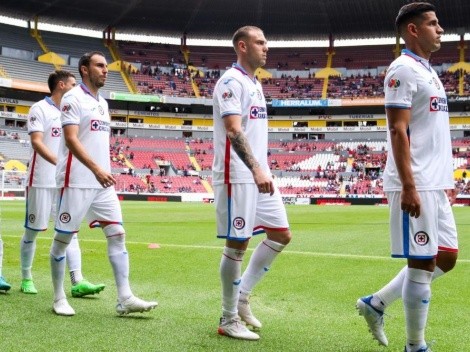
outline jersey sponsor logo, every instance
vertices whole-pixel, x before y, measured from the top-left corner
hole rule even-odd
[[[245,220],[241,217],[236,217],[233,221],[233,226],[238,230],[240,230],[244,228],[245,226]]]
[[[91,131],[102,131],[109,132],[110,130],[110,123],[105,121],[99,120],[91,120],[90,124],[91,128]]]
[[[36,218],[37,217],[33,214],[30,214],[28,217],[28,219],[30,223],[34,223]]]
[[[233,80],[233,78],[229,78],[225,80],[224,79],[223,84],[227,85],[229,82]]]
[[[253,106],[251,106],[250,109],[250,119],[267,119],[267,111],[265,107]]]
[[[447,99],[442,97],[430,97],[430,112],[444,111],[447,112],[448,110]]]
[[[422,231],[418,231],[414,236],[414,242],[420,246],[424,246],[428,244],[429,240],[429,236],[426,232]]]
[[[224,100],[228,100],[232,98],[233,96],[233,95],[232,91],[228,90],[229,91],[225,91],[222,95],[222,99]]]
[[[35,116],[30,116],[29,119],[30,124],[34,126],[37,119],[37,117]]]
[[[400,85],[401,83],[399,79],[391,78],[388,83],[389,84],[387,84],[389,88],[392,88],[397,89]]]
[[[98,110],[101,115],[104,115],[104,110],[102,106],[100,105],[98,105]]]
[[[69,223],[71,221],[71,217],[69,213],[65,212],[60,214],[59,219],[62,223]]]
[[[53,127],[51,130],[51,136],[54,137],[60,137],[61,135],[61,128],[57,127]]]
[[[71,105],[67,103],[65,104],[64,104],[61,110],[63,111],[61,112],[67,112],[71,110]]]

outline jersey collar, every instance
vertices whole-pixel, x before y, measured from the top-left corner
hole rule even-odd
[[[99,101],[100,95],[99,91],[96,96],[94,95],[93,94],[86,85],[82,82],[81,81],[80,86],[85,93],[90,95],[91,96],[96,100]]]
[[[431,72],[431,65],[429,61],[417,55],[410,50],[408,49],[403,49],[401,52],[402,55],[406,55],[411,57],[415,60],[423,65],[427,70]]]
[[[44,99],[46,102],[52,106],[54,106],[56,109],[60,110],[59,108],[49,96],[46,96]]]
[[[257,81],[256,76],[253,77],[253,79],[251,79],[247,72],[242,66],[237,63],[233,63],[232,66],[234,68],[240,71],[241,72],[253,81],[253,83],[256,83]]]

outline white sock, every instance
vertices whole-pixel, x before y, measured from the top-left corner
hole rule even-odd
[[[54,300],[56,301],[60,299],[66,298],[64,287],[64,280],[66,260],[65,261],[66,253],[66,249],[71,240],[72,236],[71,234],[60,234],[56,232],[54,235],[54,240],[53,240],[50,252],[51,273],[54,292]]]
[[[3,254],[3,242],[1,238],[0,239],[0,277],[2,276]]]
[[[431,294],[431,283],[433,273],[425,270],[410,268],[407,269],[403,287],[403,300],[405,312],[406,326],[407,344],[408,350],[415,351],[421,347],[426,345],[425,338],[425,331]]]
[[[251,257],[248,265],[242,276],[241,281],[240,291],[243,296],[248,296],[254,287],[264,276],[269,270],[272,263],[277,255],[284,249],[285,245],[266,239],[258,244]]]
[[[406,272],[408,267],[406,265],[390,282],[381,289],[375,293],[374,293],[372,298],[371,303],[375,308],[382,311],[395,301],[402,297],[403,285],[405,277]],[[446,273],[436,266],[432,277],[432,281],[440,277]]]
[[[39,232],[26,228],[25,229],[23,236],[20,243],[20,254],[22,277],[24,279],[32,279],[32,266],[34,259],[36,248],[36,238]]]
[[[127,299],[133,295],[130,287],[129,278],[129,259],[125,244],[125,237],[124,233],[119,235],[107,237],[108,247],[107,245],[108,253],[108,257],[112,267],[116,284],[118,296],[119,301],[123,301]]]
[[[77,234],[74,234],[69,245],[66,250],[66,256],[67,264],[69,269],[70,277],[72,285],[74,285],[79,282],[83,280],[82,272],[81,253]]]
[[[242,261],[245,251],[226,247],[224,247],[220,265],[220,274],[222,286],[222,305],[223,317],[232,318],[238,314],[237,308],[239,296],[239,287],[241,280],[241,271]]]

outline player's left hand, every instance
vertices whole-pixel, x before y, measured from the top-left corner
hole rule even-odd
[[[451,189],[445,190],[447,196],[451,205],[455,204],[456,202],[457,195],[457,191],[454,187],[454,189]]]

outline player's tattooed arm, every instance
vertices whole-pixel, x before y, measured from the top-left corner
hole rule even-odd
[[[253,153],[246,137],[242,131],[234,131],[232,132],[228,132],[227,135],[231,143],[232,147],[236,153],[248,168],[251,172],[252,171],[260,166],[258,162],[253,155]]]

